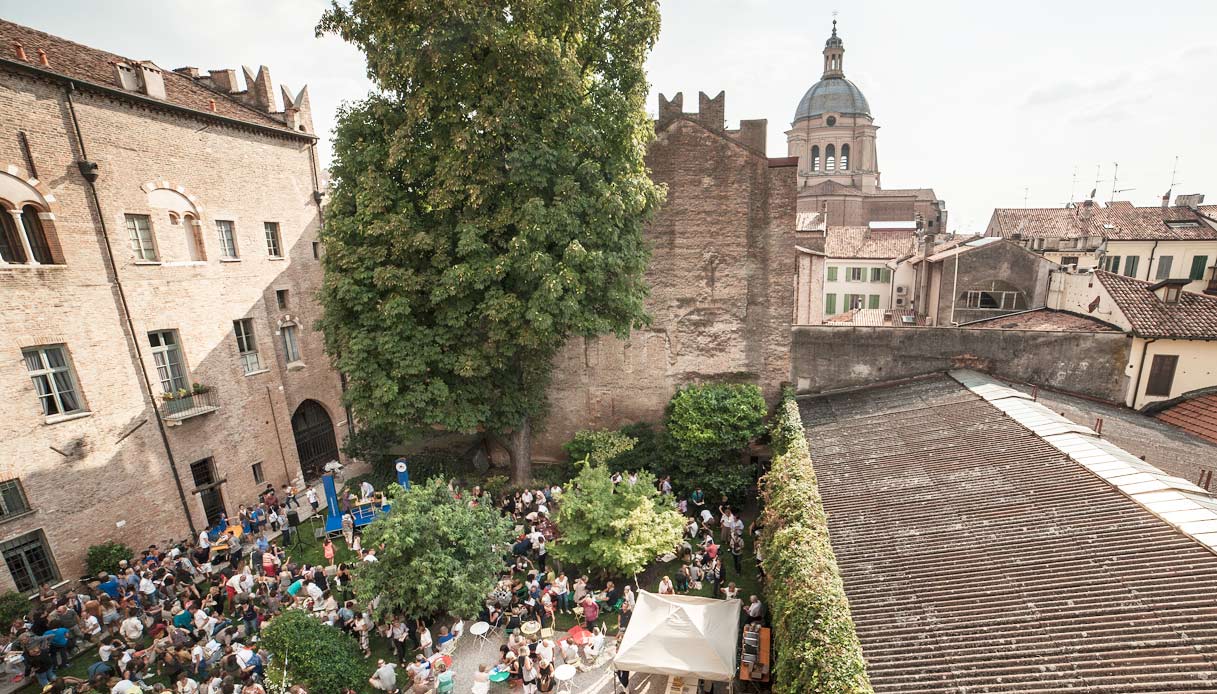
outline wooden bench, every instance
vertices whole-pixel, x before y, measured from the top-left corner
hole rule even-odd
[[[759,631],[759,647],[756,664],[745,662],[743,658],[744,647],[741,641],[741,649],[740,680],[746,682],[753,682],[766,683],[770,682],[771,672],[771,632],[769,628],[762,627]]]

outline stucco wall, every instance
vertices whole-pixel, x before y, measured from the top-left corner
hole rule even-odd
[[[956,328],[800,326],[793,328],[792,377],[800,392],[816,392],[858,386],[963,367],[981,370],[1002,378],[1038,384],[1115,402],[1122,401],[1126,380],[1123,368],[1127,365],[1131,340],[1121,333],[1058,332]]]

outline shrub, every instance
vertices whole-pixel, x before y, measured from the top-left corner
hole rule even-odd
[[[638,441],[620,431],[608,430],[581,430],[576,433],[571,441],[562,446],[572,461],[580,461],[588,458],[593,465],[609,465],[618,458],[632,449]]]
[[[779,694],[813,692],[837,694],[869,694],[873,692],[866,673],[865,663],[829,537],[827,523],[797,405],[789,392],[778,410],[771,434],[774,455],[770,471],[760,483],[764,500],[762,545],[763,565],[767,578],[765,593],[772,617],[776,655],[774,671],[775,692]]]
[[[101,572],[112,573],[117,573],[121,560],[130,561],[134,555],[133,549],[124,544],[112,541],[90,546],[87,550],[86,567],[91,577]]]
[[[290,609],[283,612],[266,623],[261,632],[260,641],[275,657],[273,666],[267,668],[267,677],[272,680],[281,677],[285,662],[289,673],[289,681],[305,685],[310,691],[337,692],[348,686],[363,691],[367,675],[367,667],[355,640],[336,628],[329,626],[299,610]]]
[[[684,494],[697,485],[709,493],[712,500],[719,494],[726,494],[735,505],[741,502],[747,489],[754,482],[755,469],[739,461],[743,450],[764,431],[764,421],[767,408],[760,390],[756,385],[712,383],[688,386],[677,392],[670,401],[665,414],[666,441],[659,441],[659,448],[666,453],[669,460],[668,474],[672,474],[677,493]]]
[[[30,600],[23,594],[13,591],[8,591],[0,595],[0,627],[7,628],[14,620],[25,617],[30,612],[31,606]]]

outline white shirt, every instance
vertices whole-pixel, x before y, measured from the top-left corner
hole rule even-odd
[[[309,488],[306,493],[307,500],[310,504],[317,503],[318,499],[315,489]]]
[[[126,679],[121,680],[110,690],[111,694],[126,694],[133,691],[137,692],[141,691],[138,686],[131,681]]]
[[[211,544],[209,536],[206,530],[200,532],[198,543],[199,547],[206,549],[210,548]]]
[[[361,485],[361,491],[363,498],[370,498],[373,494],[375,490],[373,485],[369,481],[364,481]]]

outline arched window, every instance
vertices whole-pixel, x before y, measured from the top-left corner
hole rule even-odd
[[[850,148],[849,144],[843,144],[841,148],[839,166],[840,170],[844,171],[848,170],[848,165],[850,152]]]
[[[834,145],[830,144],[825,147],[826,168],[824,169],[828,172],[833,172],[835,169],[835,149]]]
[[[34,259],[41,264],[54,264],[45,232],[39,215],[39,210],[32,205],[27,205],[23,208],[21,217]]]
[[[6,210],[0,208],[0,259],[7,263],[26,263],[24,251],[19,235],[20,231],[17,228],[17,224],[13,216]]]
[[[820,149],[818,145],[813,145],[811,148],[811,171],[816,172],[820,171]]]

